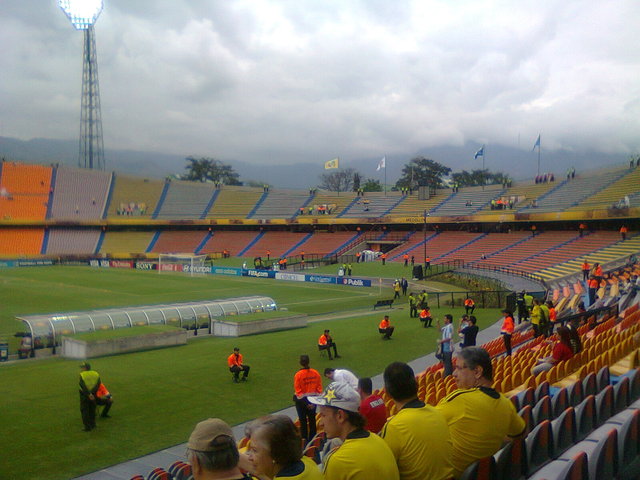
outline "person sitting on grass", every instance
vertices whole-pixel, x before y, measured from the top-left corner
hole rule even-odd
[[[235,347],[233,352],[228,358],[228,363],[229,369],[233,374],[233,378],[235,383],[239,383],[239,378],[240,372],[244,372],[242,379],[242,381],[246,381],[250,370],[250,366],[243,364],[243,356],[240,352],[240,348]]]
[[[387,340],[391,339],[391,337],[394,331],[395,327],[390,325],[389,316],[387,315],[386,314],[379,324],[378,331],[379,329],[379,333],[384,334],[383,339],[383,340]]]

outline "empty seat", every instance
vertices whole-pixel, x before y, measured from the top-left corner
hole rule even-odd
[[[551,395],[550,394],[550,385],[548,381],[544,381],[539,384],[535,390],[534,396],[536,402],[539,402],[543,397]]]
[[[583,383],[578,380],[572,384],[567,387],[569,399],[569,404],[574,407],[583,401],[584,397],[584,392]]]
[[[608,366],[603,366],[599,371],[596,376],[596,382],[598,391],[600,391],[610,384],[610,374]]]
[[[626,408],[629,404],[629,390],[630,382],[628,377],[620,377],[619,381],[613,386],[614,400],[614,409],[615,413],[620,412]]]
[[[582,381],[583,389],[583,394],[585,397],[589,395],[595,395],[597,392],[596,374],[592,373],[588,373]]]
[[[490,480],[495,478],[496,474],[496,462],[493,456],[491,456],[475,461],[460,475],[459,480]]]
[[[584,440],[578,443],[562,454],[560,458],[567,460],[572,458],[580,452],[584,452],[587,454],[589,467],[589,480],[595,480],[614,479],[618,471],[617,432],[616,428],[611,428],[606,431],[599,429],[594,432]]]
[[[618,455],[619,469],[618,478],[637,478],[640,467],[640,458],[638,455],[640,447],[639,437],[640,433],[640,411],[635,409],[626,409],[610,419],[600,428],[605,429],[612,427],[616,428],[618,435]]]
[[[598,425],[597,420],[595,396],[593,395],[589,395],[577,406],[575,407],[576,423],[577,429],[576,433],[577,437],[576,440],[579,441],[587,437],[592,430]]]
[[[607,385],[603,390],[596,395],[596,410],[598,426],[602,424],[611,417],[614,413],[614,403],[613,388],[611,385]]]
[[[553,458],[554,454],[553,436],[550,421],[545,420],[533,429],[527,436],[525,440],[528,466],[530,472],[534,472],[549,462]]]
[[[533,425],[537,425],[545,420],[553,420],[552,410],[552,406],[551,397],[547,395],[541,398],[532,410],[533,421]]]
[[[566,388],[560,388],[552,398],[552,414],[554,418],[558,417],[569,405],[569,399],[568,392]]]
[[[530,405],[526,405],[517,413],[525,422],[526,426],[525,430],[525,434],[527,434],[536,426],[532,413],[532,408]]]
[[[535,396],[533,388],[528,388],[518,393],[516,396],[518,400],[521,409],[526,405],[534,406],[536,402],[535,401]]]
[[[573,407],[568,407],[560,416],[551,422],[553,436],[554,448],[557,453],[556,456],[573,445],[576,440],[577,434],[575,411]]]
[[[528,470],[528,465],[526,451],[526,446],[524,438],[520,437],[508,443],[494,455],[496,472],[495,480],[520,480],[526,477]]]
[[[630,404],[639,398],[640,398],[640,369],[635,369],[625,374],[630,378],[629,394],[629,398]]]
[[[580,452],[570,459],[561,459],[555,460],[533,474],[528,480],[589,480],[588,469],[588,458],[585,452]]]

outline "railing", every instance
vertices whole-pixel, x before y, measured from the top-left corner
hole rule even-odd
[[[474,270],[488,271],[502,273],[509,275],[517,276],[529,279],[539,283],[547,289],[548,287],[545,280],[542,276],[532,273],[521,270],[506,267],[473,263],[474,264],[464,264],[460,267],[462,268]]]

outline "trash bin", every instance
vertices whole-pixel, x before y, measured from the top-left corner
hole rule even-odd
[[[4,342],[0,342],[0,362],[3,362],[8,361],[9,352],[9,348],[8,343]]]

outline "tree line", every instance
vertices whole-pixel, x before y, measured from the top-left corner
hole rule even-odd
[[[501,172],[492,172],[487,169],[477,169],[470,172],[464,170],[452,173],[452,169],[440,163],[422,156],[417,156],[403,166],[400,177],[392,187],[392,190],[413,189],[423,186],[438,188],[453,186],[461,187],[486,185],[498,183],[505,183],[509,181],[508,176]],[[243,185],[238,174],[232,167],[219,160],[208,157],[197,158],[189,155],[186,159],[185,173],[180,175],[173,175],[171,178],[197,182],[204,182],[228,185]],[[357,191],[371,192],[382,191],[384,187],[378,179],[366,178],[354,168],[345,168],[321,175],[318,187],[326,190],[338,192]],[[262,182],[248,181],[248,186],[263,186]]]

